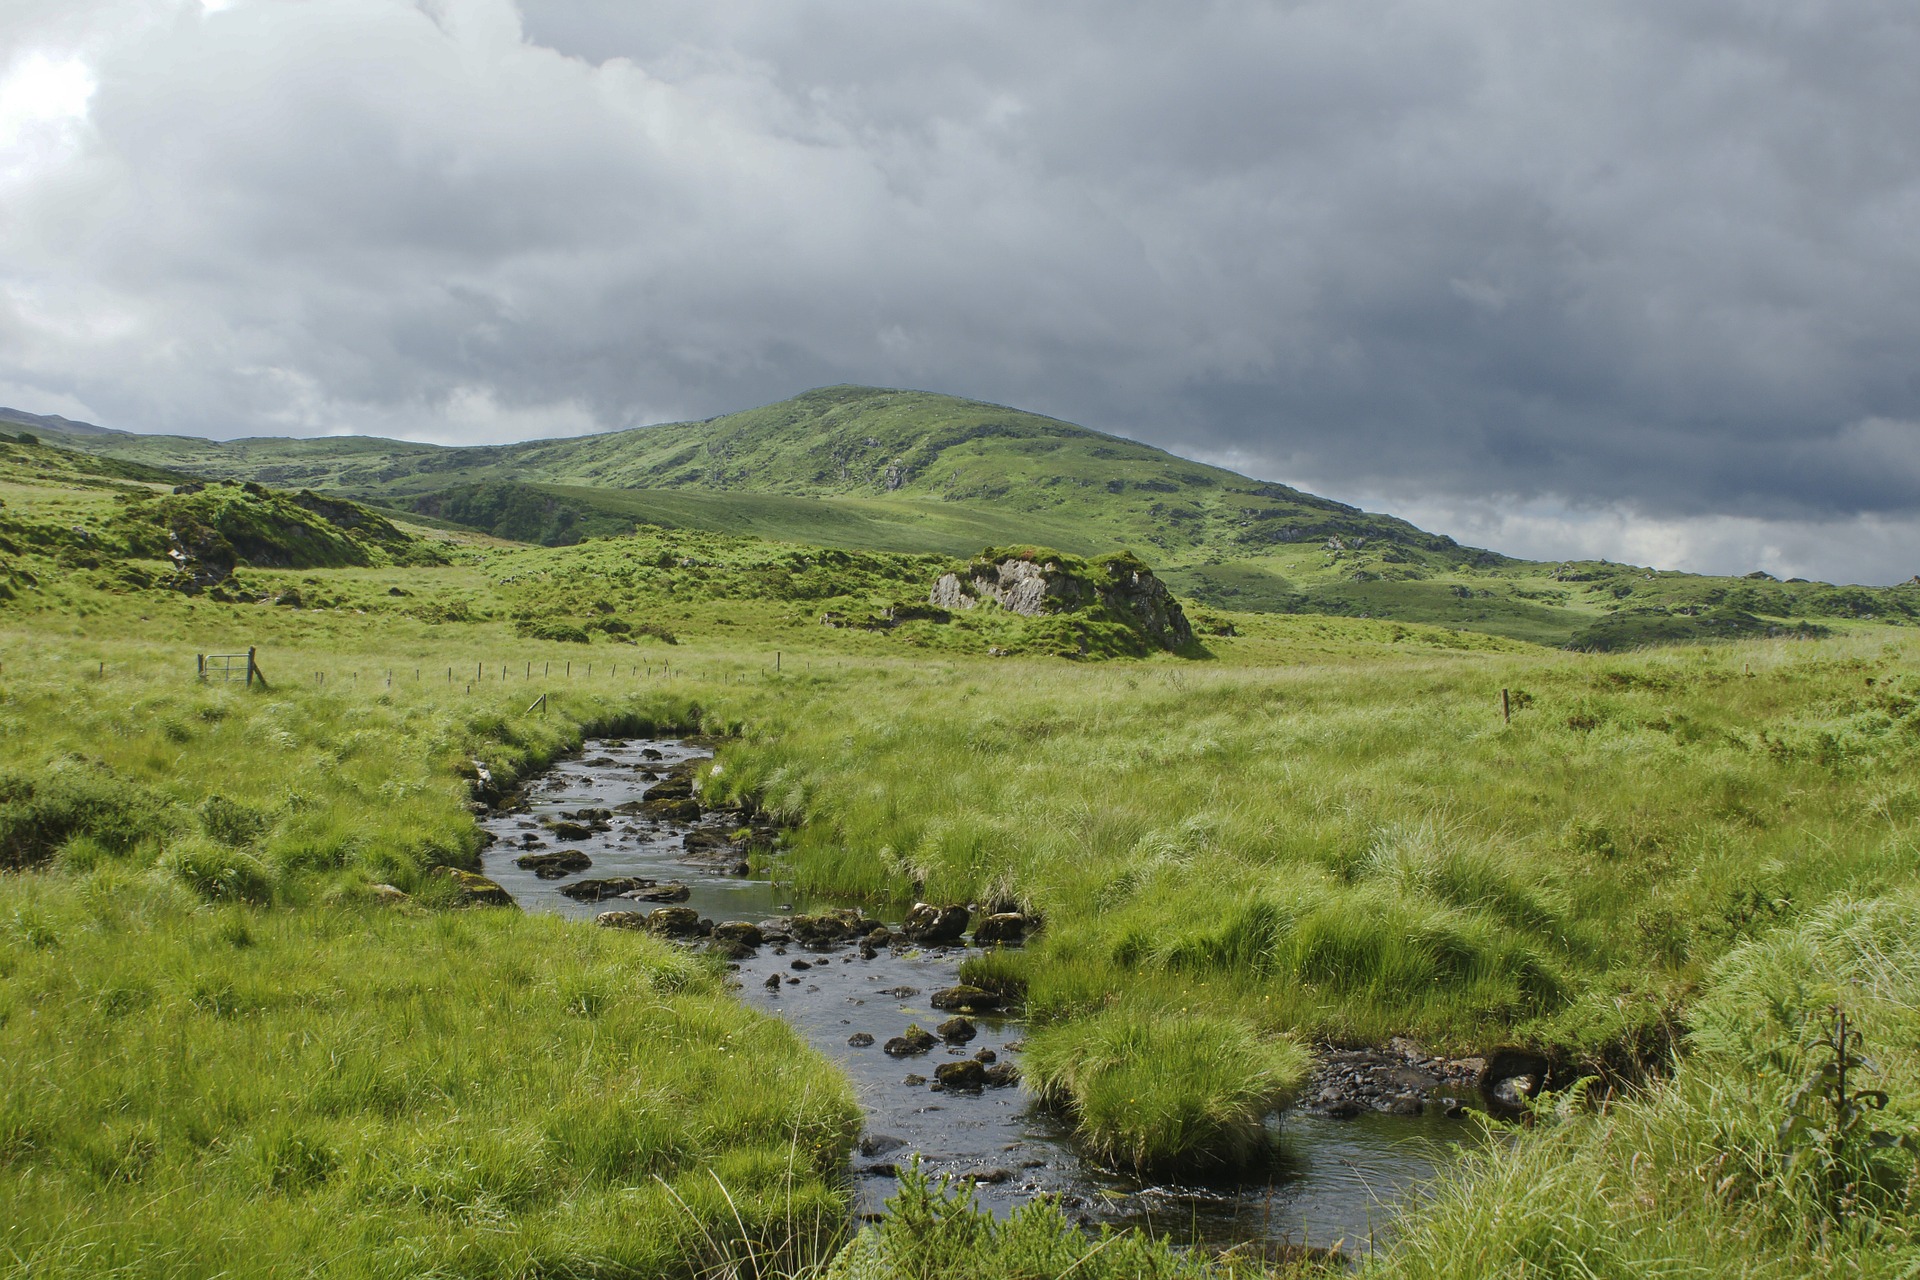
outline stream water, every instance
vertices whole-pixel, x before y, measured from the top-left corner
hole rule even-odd
[[[1144,1226],[1180,1242],[1218,1248],[1258,1241],[1365,1249],[1387,1224],[1395,1207],[1420,1194],[1472,1131],[1431,1111],[1418,1117],[1368,1112],[1342,1121],[1292,1109],[1274,1117],[1283,1157],[1255,1181],[1188,1183],[1142,1181],[1099,1169],[1078,1155],[1067,1128],[1016,1086],[975,1093],[936,1092],[908,1076],[933,1077],[935,1065],[988,1048],[1003,1062],[1019,1063],[1019,1020],[977,1016],[978,1036],[962,1047],[939,1046],[923,1057],[889,1058],[880,1047],[913,1022],[930,1029],[950,1016],[927,1003],[934,990],[955,985],[966,947],[880,948],[868,958],[851,946],[826,953],[768,945],[739,964],[739,998],[787,1020],[849,1077],[866,1112],[866,1131],[851,1163],[859,1213],[876,1214],[895,1190],[894,1170],[916,1155],[930,1172],[972,1176],[979,1201],[999,1214],[1038,1194],[1052,1193],[1082,1222]],[[556,839],[540,822],[587,808],[614,810],[636,801],[673,765],[711,753],[688,743],[632,740],[588,743],[581,757],[558,764],[528,789],[526,810],[483,820],[496,841],[483,855],[483,870],[525,908],[589,920],[609,910],[653,910],[654,904],[621,900],[575,901],[560,890],[582,879],[628,876],[687,886],[686,905],[714,921],[764,921],[851,904],[798,898],[776,882],[742,877],[721,861],[689,857],[684,841],[693,824],[619,812],[584,837]],[[537,852],[576,847],[591,858],[592,868],[549,880],[516,865],[530,838],[546,845]],[[874,1039],[862,1048],[848,1042],[862,1031]]]

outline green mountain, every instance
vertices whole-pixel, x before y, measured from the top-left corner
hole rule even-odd
[[[1667,573],[1597,562],[1547,566],[1468,547],[1404,521],[1189,460],[1156,448],[1005,406],[930,393],[834,386],[733,415],[570,439],[452,448],[363,437],[214,441],[111,432],[58,419],[31,418],[48,439],[78,450],[197,475],[324,492],[521,541],[560,545],[648,526],[710,530],[849,549],[971,555],[987,544],[1041,545],[1084,556],[1126,548],[1150,561],[1173,590],[1207,605],[1249,611],[1326,613],[1428,622],[1548,643],[1614,647],[1696,638],[1806,632],[1836,619],[1920,619],[1920,590],[1848,588]]]

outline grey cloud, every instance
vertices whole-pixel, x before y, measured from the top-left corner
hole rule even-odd
[[[0,74],[36,52],[83,57],[99,85],[69,154],[0,185],[0,381],[135,427],[231,433],[354,428],[453,440],[578,430],[726,411],[841,379],[920,386],[1014,403],[1347,496],[1362,494],[1540,545],[1613,527],[1592,514],[1628,510],[1671,535],[1669,557],[1734,555],[1731,530],[1793,525],[1801,560],[1852,519],[1917,519],[1920,313],[1920,15],[1905,3],[1811,4],[1768,15],[1700,2],[1548,7],[1512,0],[1068,4],[564,0],[382,0],[72,3],[21,0],[0,23]],[[1489,501],[1548,511],[1527,525],[1486,524]]]

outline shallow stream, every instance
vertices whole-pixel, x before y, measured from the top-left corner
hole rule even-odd
[[[908,1076],[932,1078],[937,1064],[990,1048],[1002,1062],[1019,1063],[1020,1020],[975,1015],[980,1034],[967,1045],[898,1060],[880,1047],[913,1022],[930,1029],[950,1016],[927,1003],[934,990],[955,985],[967,947],[880,948],[868,959],[851,945],[823,953],[795,946],[764,946],[739,965],[740,999],[784,1018],[848,1075],[866,1112],[866,1130],[852,1163],[859,1213],[876,1214],[897,1187],[892,1171],[917,1155],[929,1172],[972,1176],[980,1202],[1001,1213],[1038,1194],[1055,1193],[1069,1212],[1087,1223],[1146,1226],[1177,1241],[1222,1248],[1255,1240],[1365,1250],[1387,1224],[1395,1206],[1421,1193],[1472,1130],[1433,1111],[1415,1117],[1371,1112],[1339,1120],[1291,1109],[1274,1118],[1284,1156],[1257,1180],[1196,1184],[1142,1181],[1101,1170],[1079,1157],[1067,1128],[1015,1086],[973,1094],[936,1092]],[[497,839],[483,854],[483,871],[526,908],[587,920],[611,910],[651,911],[656,904],[621,900],[575,901],[560,890],[582,879],[630,876],[687,886],[686,905],[714,921],[760,922],[852,904],[800,899],[775,882],[739,876],[727,862],[689,856],[684,840],[695,824],[615,812],[606,829],[558,840],[540,822],[587,808],[615,810],[636,800],[674,765],[711,752],[676,740],[589,742],[580,758],[561,762],[527,789],[527,811],[488,817],[481,825]],[[529,838],[545,843],[534,852],[576,847],[591,858],[592,868],[549,880],[517,865]],[[874,1039],[863,1048],[848,1043],[862,1031]]]

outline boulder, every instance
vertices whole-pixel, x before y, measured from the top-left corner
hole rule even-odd
[[[632,900],[645,902],[670,903],[686,901],[690,896],[690,890],[686,885],[677,883],[657,884],[633,889],[622,895]]]
[[[860,1048],[869,1047],[875,1043],[875,1039],[870,1033],[862,1032],[856,1032],[848,1038],[847,1044],[851,1047]]]
[[[645,930],[645,917],[643,913],[627,910],[619,910],[600,913],[596,918],[595,924],[601,927],[624,929],[638,931]]]
[[[1016,912],[1002,912],[989,915],[976,926],[973,941],[978,946],[1021,942],[1028,925],[1026,916]]]
[[[559,892],[577,901],[594,902],[623,896],[638,890],[653,886],[656,881],[635,877],[614,877],[601,879],[584,879],[561,887]]]
[[[703,936],[711,931],[711,924],[702,920],[693,908],[679,906],[669,906],[656,909],[646,916],[645,927],[648,932],[664,937],[679,938]]]
[[[715,926],[713,933],[714,938],[737,942],[750,947],[762,945],[765,940],[764,935],[759,926],[750,922],[736,920],[723,922]]]
[[[1544,1056],[1532,1050],[1516,1047],[1503,1047],[1486,1055],[1486,1068],[1480,1082],[1483,1094],[1498,1109],[1521,1110],[1544,1086],[1551,1065]]]
[[[985,1068],[983,1079],[989,1087],[999,1088],[1012,1086],[1018,1084],[1020,1079],[1020,1069],[1013,1063],[996,1063]]]
[[[564,840],[586,840],[592,833],[590,826],[573,821],[556,819],[547,825],[556,838]]]
[[[580,850],[568,849],[545,853],[524,854],[514,860],[520,869],[533,871],[539,879],[558,879],[590,868],[592,864],[590,857]]]
[[[1493,1082],[1487,1092],[1492,1101],[1500,1107],[1511,1110],[1522,1110],[1540,1089],[1540,1077],[1531,1074],[1502,1077]]]
[[[889,1039],[883,1046],[883,1051],[890,1056],[896,1057],[915,1056],[924,1054],[932,1049],[937,1042],[934,1036],[915,1025],[910,1024],[906,1031],[900,1036]]]
[[[965,906],[954,904],[938,907],[925,903],[916,903],[910,910],[900,932],[911,942],[937,945],[958,941],[966,929],[971,915]]]
[[[942,1023],[936,1028],[937,1032],[947,1043],[957,1045],[969,1042],[977,1035],[977,1027],[973,1021],[963,1016],[957,1016]]]
[[[754,947],[733,939],[715,938],[708,943],[707,950],[729,961],[738,962],[753,958],[757,953]]]
[[[937,1009],[962,1012],[990,1012],[1000,1009],[1005,1001],[1001,995],[965,984],[936,991],[931,998],[931,1005]]]
[[[511,895],[496,882],[480,874],[446,866],[433,868],[432,873],[452,882],[458,893],[460,906],[494,906],[513,907],[517,906]]]
[[[978,1092],[985,1084],[985,1066],[974,1059],[964,1059],[957,1061],[944,1063],[935,1068],[935,1079],[949,1091]]]
[[[1007,1181],[1013,1177],[1012,1171],[1003,1167],[976,1167],[964,1171],[957,1176],[960,1181],[978,1184],[998,1184]]]
[[[785,926],[788,932],[803,945],[814,947],[826,946],[864,936],[879,926],[855,909],[848,908],[815,915],[795,915]]]

